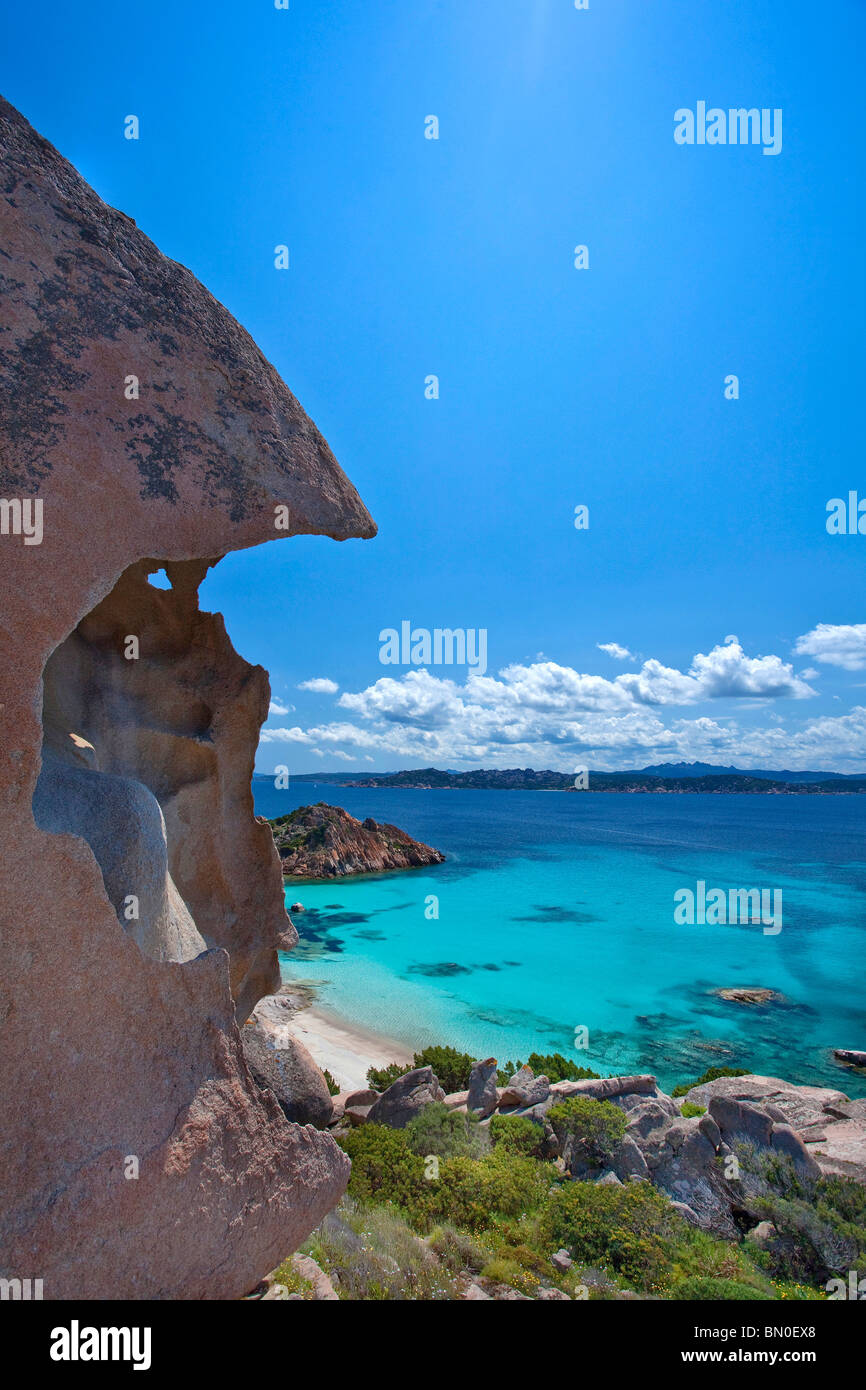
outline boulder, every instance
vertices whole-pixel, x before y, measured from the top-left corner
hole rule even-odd
[[[297,1274],[312,1286],[312,1301],[339,1301],[339,1296],[329,1277],[312,1257],[296,1253],[292,1256],[291,1263],[293,1268]]]
[[[735,1190],[724,1177],[724,1169],[716,1162],[716,1150],[699,1128],[697,1120],[682,1120],[673,1124],[656,1151],[651,1169],[652,1181],[673,1200],[689,1210],[682,1215],[702,1228],[727,1239],[735,1239],[739,1233],[733,1214]]]
[[[763,1249],[771,1250],[778,1237],[778,1231],[774,1224],[765,1219],[748,1232],[749,1239]]]
[[[370,1107],[378,1100],[381,1093],[371,1088],[366,1088],[345,1093],[343,1104],[344,1109],[351,1108],[366,1107]]]
[[[866,1183],[866,1101],[851,1101],[843,1092],[829,1088],[797,1085],[777,1078],[752,1074],[736,1078],[722,1078],[691,1089],[684,1099],[707,1107],[713,1099],[734,1100],[759,1107],[775,1123],[788,1124],[799,1136],[824,1175],[846,1176]]]
[[[763,1109],[755,1105],[729,1097],[712,1097],[707,1111],[717,1126],[724,1141],[730,1145],[737,1141],[744,1141],[762,1148],[769,1147],[774,1123],[773,1118]]]
[[[550,1263],[561,1273],[566,1273],[572,1266],[574,1262],[568,1251],[563,1248],[559,1248],[551,1257]]]
[[[297,940],[285,911],[279,862],[269,827],[254,814],[250,775],[269,700],[268,676],[234,651],[221,616],[201,610],[198,585],[225,553],[300,534],[371,537],[376,529],[324,439],[247,333],[184,266],[164,256],[128,216],[107,206],[63,157],[6,102],[0,100],[0,233],[5,290],[0,301],[0,493],[40,509],[45,529],[37,545],[11,533],[0,544],[0,667],[6,675],[0,707],[0,918],[15,928],[0,934],[0,1039],[4,1093],[28,1099],[4,1118],[5,1174],[0,1240],[7,1269],[38,1272],[53,1300],[237,1299],[303,1240],[345,1189],[350,1164],[329,1135],[290,1123],[272,1094],[256,1086],[243,1059],[239,1029],[259,997],[279,986],[278,949]],[[138,1181],[125,1180],[126,1155],[139,1158]],[[162,568],[170,588],[148,582]]]
[[[632,1178],[645,1179],[649,1177],[649,1170],[646,1161],[640,1148],[632,1136],[627,1133],[612,1154],[610,1166],[620,1181],[625,1182]]]
[[[324,1077],[306,1048],[296,1039],[287,1036],[279,1046],[252,1022],[241,1029],[244,1057],[257,1084],[268,1088],[276,1097],[287,1119],[296,1123],[313,1125],[316,1129],[325,1129],[332,1122],[334,1106]]]
[[[355,1104],[344,1108],[343,1120],[353,1127],[357,1127],[367,1122],[372,1106]]]
[[[444,1101],[445,1095],[429,1065],[410,1071],[393,1083],[373,1104],[366,1117],[369,1122],[387,1125],[392,1128],[402,1129],[426,1106],[435,1101]]]
[[[618,1097],[635,1094],[659,1096],[656,1077],[646,1075],[619,1076],[575,1081],[567,1080],[550,1084],[550,1092],[554,1100],[561,1100],[576,1096],[585,1096],[600,1100],[612,1100]]]
[[[483,1118],[496,1109],[499,1102],[499,1092],[497,1086],[497,1064],[495,1058],[489,1058],[482,1061],[477,1061],[471,1069],[466,1103],[468,1108]]]
[[[499,1094],[499,1111],[516,1107],[526,1108],[535,1106],[547,1101],[552,1091],[548,1078],[543,1075],[536,1077],[530,1067],[524,1066],[510,1078]]]
[[[821,1177],[821,1168],[809,1152],[801,1138],[793,1128],[784,1124],[774,1124],[770,1135],[770,1145],[773,1150],[786,1156],[791,1160],[800,1176],[809,1179],[816,1180]]]
[[[709,1140],[715,1150],[718,1150],[722,1142],[722,1136],[720,1128],[713,1116],[709,1114],[706,1114],[699,1119],[698,1126],[699,1131]]]
[[[839,1049],[834,1049],[834,1057],[838,1060],[847,1065],[862,1068],[866,1068],[866,1051]]]

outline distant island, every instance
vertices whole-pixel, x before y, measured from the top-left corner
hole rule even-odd
[[[797,794],[834,795],[866,792],[866,775],[802,771],[798,772],[744,771],[698,763],[688,764],[665,764],[634,771],[589,772],[585,791],[628,793]],[[293,781],[361,788],[507,790],[552,790],[579,793],[574,773],[529,768],[477,770],[465,772],[443,771],[432,767],[379,774],[319,773],[297,775]]]
[[[437,850],[411,838],[407,833],[390,824],[381,824],[369,816],[362,823],[341,808],[320,802],[299,808],[270,822],[281,860],[283,877],[298,879],[321,879],[424,867],[444,862],[445,856]]]

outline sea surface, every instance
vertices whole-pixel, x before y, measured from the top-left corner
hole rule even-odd
[[[287,904],[301,900],[307,911],[293,915],[302,940],[294,952],[281,958],[284,975],[318,985],[320,1005],[351,1021],[417,1048],[432,1042],[448,1043],[477,1056],[523,1061],[531,1051],[558,1051],[603,1074],[651,1071],[666,1088],[722,1064],[866,1096],[866,1077],[833,1063],[833,1047],[866,1049],[866,798],[856,796],[565,793],[534,791],[413,791],[294,783],[284,791],[258,775],[253,783],[257,813],[272,817],[319,799],[343,807],[353,815],[391,822],[446,854],[447,862],[433,869],[287,886]],[[675,925],[674,893],[703,880],[709,887],[782,889],[782,931],[770,936],[758,925]],[[712,992],[724,986],[765,986],[780,992],[783,1001],[759,1007],[727,1003]],[[588,1030],[588,1047],[576,1047],[576,1028]]]

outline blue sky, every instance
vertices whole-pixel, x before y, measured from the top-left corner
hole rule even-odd
[[[202,586],[202,607],[221,610],[238,651],[269,669],[276,705],[259,750],[258,768],[383,770],[409,766],[626,767],[682,758],[755,766],[866,769],[866,536],[828,536],[826,502],[865,487],[861,370],[864,315],[862,85],[866,8],[859,0],[729,0],[684,7],[681,0],[592,0],[586,12],[566,0],[294,0],[281,12],[269,1],[96,4],[3,14],[4,92],[112,204],[130,214],[164,252],[187,265],[253,334],[329,441],[381,528],[372,543],[300,538],[228,556]],[[701,102],[783,110],[783,150],[771,158],[757,146],[677,146],[673,113]],[[487,669],[382,666],[379,633],[406,620],[415,627],[487,630]],[[274,270],[274,245],[290,246],[290,270]],[[140,116],[141,139],[122,138],[126,114]],[[589,246],[589,269],[574,269],[575,245]],[[725,400],[725,376],[739,376],[740,399]],[[574,529],[575,505],[589,506],[589,529]],[[440,399],[425,400],[425,378],[439,376]],[[429,114],[440,119],[439,140],[423,138]]]

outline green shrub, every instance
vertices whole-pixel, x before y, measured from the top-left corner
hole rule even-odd
[[[393,1063],[383,1068],[371,1067],[367,1070],[367,1079],[369,1086],[377,1091],[382,1092],[413,1068],[407,1064]]]
[[[394,1130],[382,1125],[367,1123],[340,1136],[338,1142],[353,1162],[348,1191],[358,1201],[390,1202],[408,1210],[415,1206],[426,1185],[424,1161],[410,1147],[404,1131]]]
[[[426,1208],[434,1218],[474,1232],[484,1232],[497,1217],[517,1217],[540,1206],[546,1197],[550,1180],[544,1166],[524,1157],[507,1154],[500,1147],[478,1161],[462,1157],[446,1160],[440,1164],[438,1181],[429,1184],[430,1192]]]
[[[681,1108],[681,1113],[684,1118],[696,1118],[702,1116],[706,1113],[706,1108],[692,1102],[684,1102]]]
[[[328,1069],[324,1069],[322,1074],[325,1080],[330,1095],[334,1096],[340,1093],[341,1088],[331,1073]]]
[[[709,1301],[736,1301],[773,1300],[773,1295],[751,1285],[730,1280],[699,1276],[686,1279],[674,1286],[669,1295],[672,1300]]]
[[[383,1068],[370,1067],[367,1072],[368,1083],[373,1089],[382,1092],[412,1069],[430,1066],[446,1094],[467,1089],[471,1070],[475,1062],[474,1058],[449,1046],[434,1045],[415,1053],[412,1064],[392,1063]]]
[[[434,1102],[424,1107],[409,1123],[403,1131],[411,1150],[422,1158],[432,1154],[444,1159],[461,1156],[480,1157],[490,1147],[490,1140],[486,1130],[480,1127],[477,1116],[461,1112],[450,1111],[444,1103]]]
[[[624,1136],[627,1124],[627,1115],[610,1101],[601,1101],[586,1097],[573,1097],[551,1107],[546,1116],[561,1144],[568,1137],[572,1138],[571,1150],[573,1155],[590,1165],[601,1165],[609,1162],[614,1151]]]
[[[505,1253],[497,1256],[486,1265],[482,1271],[483,1277],[495,1283],[505,1285],[518,1291],[531,1298],[536,1297],[541,1281],[539,1275],[524,1267]]]
[[[686,1225],[673,1253],[670,1275],[673,1284],[699,1277],[752,1285],[765,1293],[770,1291],[770,1281],[766,1273],[757,1265],[747,1244],[726,1240],[700,1229]]]
[[[392,1208],[366,1206],[344,1197],[337,1209],[326,1216],[304,1247],[331,1278],[341,1298],[360,1301],[403,1300],[437,1301],[455,1299],[458,1295],[452,1276],[399,1212]]]
[[[549,1054],[541,1054],[534,1052],[529,1055],[526,1063],[532,1070],[535,1076],[546,1075],[551,1083],[565,1080],[598,1079],[598,1074],[591,1070],[578,1065],[559,1053]],[[515,1072],[519,1071],[524,1064],[518,1060],[517,1062],[508,1061],[498,1072],[498,1084],[503,1087]]]
[[[583,1182],[570,1182],[551,1195],[541,1221],[539,1233],[551,1251],[564,1246],[579,1264],[609,1267],[640,1288],[658,1293],[665,1284],[675,1241],[683,1235],[684,1224],[671,1207],[669,1201],[648,1182],[631,1182],[624,1186],[604,1186]]]
[[[489,1134],[494,1147],[501,1148],[511,1154],[537,1158],[541,1156],[545,1135],[542,1127],[523,1116],[511,1116],[495,1115],[490,1119]]]
[[[858,1269],[866,1263],[866,1187],[852,1179],[839,1177],[821,1178],[814,1182],[800,1178],[790,1161],[758,1154],[751,1157],[750,1167],[768,1185],[754,1202],[754,1210],[763,1219],[772,1221],[780,1237],[763,1255],[763,1261],[776,1277],[789,1281],[824,1285],[828,1279],[853,1268]]]
[[[685,1095],[696,1086],[707,1084],[716,1079],[727,1077],[733,1078],[749,1074],[748,1070],[723,1067],[709,1068],[701,1077],[694,1081],[676,1086],[671,1092],[672,1097],[677,1098]]]
[[[431,1066],[433,1071],[446,1094],[468,1089],[471,1070],[475,1063],[475,1059],[471,1055],[460,1052],[449,1046],[430,1046],[414,1054],[415,1067]]]
[[[428,1238],[428,1244],[438,1257],[445,1268],[450,1274],[455,1275],[467,1270],[476,1273],[480,1272],[492,1257],[492,1251],[475,1237],[446,1222],[434,1227]]]

